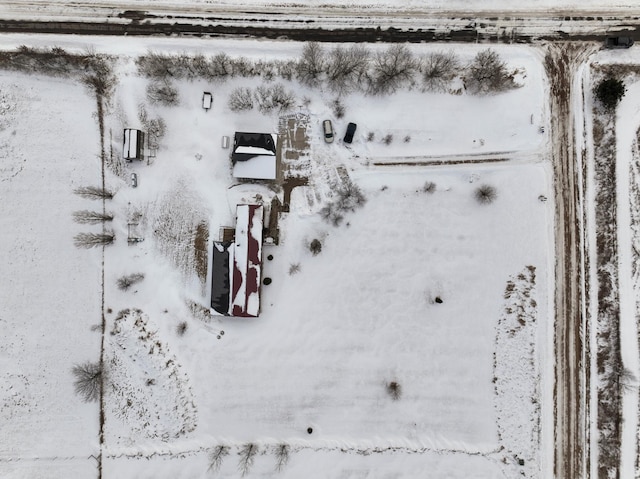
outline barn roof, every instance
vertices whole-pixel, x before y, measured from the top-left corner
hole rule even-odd
[[[263,220],[264,210],[262,205],[249,205],[245,204],[236,206],[236,225],[234,242],[216,242],[213,247],[211,275],[211,308],[221,314],[242,317],[257,317],[260,309],[260,290],[262,255]]]

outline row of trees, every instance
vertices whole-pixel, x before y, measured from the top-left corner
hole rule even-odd
[[[310,87],[326,87],[336,93],[342,94],[354,91],[361,91],[374,95],[388,94],[402,88],[417,86],[429,91],[447,91],[455,78],[461,78],[467,90],[477,94],[485,94],[504,90],[515,87],[513,75],[496,51],[489,49],[481,51],[466,65],[452,52],[434,52],[422,57],[416,56],[405,44],[397,44],[380,51],[372,52],[366,45],[336,46],[329,49],[316,42],[306,43],[298,60],[251,61],[245,58],[232,58],[223,52],[212,57],[183,55],[175,56],[152,52],[137,58],[137,65],[140,73],[159,82],[171,79],[191,79],[202,78],[213,81],[237,77],[259,76],[268,80],[279,77],[289,80],[297,80]]]
[[[238,455],[239,457],[238,470],[243,477],[250,471],[254,463],[255,457],[260,451],[259,445],[252,443],[247,443],[239,448]],[[226,445],[217,445],[209,454],[209,471],[215,473],[219,471],[225,458],[230,455],[230,447]],[[276,471],[281,471],[288,462],[290,457],[290,445],[283,443],[274,447],[273,451],[276,458]]]

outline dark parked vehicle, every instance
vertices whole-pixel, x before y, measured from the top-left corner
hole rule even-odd
[[[347,128],[343,141],[346,143],[352,143],[352,142],[357,126],[355,123],[350,122],[347,127]]]
[[[607,37],[606,42],[606,47],[614,49],[626,48],[630,48],[634,43],[633,39],[631,37],[623,36],[617,36],[615,37]]]

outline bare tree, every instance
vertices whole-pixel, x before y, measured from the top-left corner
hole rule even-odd
[[[301,83],[311,86],[316,86],[320,83],[322,75],[324,71],[326,63],[326,54],[322,46],[316,42],[309,42],[304,45],[301,57],[297,65],[297,77]]]
[[[254,105],[253,94],[250,88],[246,87],[238,87],[231,92],[229,97],[228,104],[231,111],[244,111],[253,109]]]
[[[515,86],[512,75],[508,72],[505,64],[494,50],[488,49],[479,52],[469,66],[465,78],[466,87],[473,93],[484,94],[501,91]]]
[[[74,221],[78,223],[85,224],[94,224],[113,220],[113,214],[109,213],[105,213],[87,210],[80,211],[73,212]]]
[[[243,446],[239,451],[240,459],[239,463],[238,468],[241,473],[243,477],[249,472],[253,465],[255,457],[258,452],[258,446],[252,443],[248,443]]]
[[[256,88],[254,96],[259,110],[263,113],[269,113],[274,110],[281,112],[289,109],[295,104],[295,96],[293,92],[285,90],[284,85],[277,83],[269,86],[262,85]]]
[[[445,91],[450,83],[455,78],[460,68],[460,63],[454,52],[435,52],[427,55],[424,61],[422,76],[425,89],[429,91]]]
[[[117,285],[120,290],[126,291],[133,285],[140,282],[144,279],[144,274],[137,273],[132,274],[120,277],[117,281]]]
[[[289,460],[290,456],[290,449],[289,445],[283,443],[276,446],[275,450],[276,462],[276,466],[275,468],[278,473],[285,467]]]
[[[146,91],[147,97],[151,103],[158,103],[167,106],[174,106],[179,104],[179,98],[177,89],[167,80],[155,81],[148,85]]]
[[[85,362],[85,363],[73,366],[72,373],[75,379],[74,383],[75,391],[85,402],[91,402],[99,400],[103,378],[103,372],[99,363]]]
[[[89,186],[87,187],[80,187],[75,189],[74,193],[84,198],[96,200],[99,199],[113,199],[113,193],[106,189],[99,187]]]
[[[113,243],[115,239],[115,234],[111,231],[103,233],[81,233],[77,234],[74,238],[74,243],[76,247],[89,249],[94,247],[101,246],[105,246]]]
[[[347,48],[337,46],[331,50],[328,59],[326,69],[328,86],[333,90],[339,93],[345,93],[349,91],[361,88],[367,84],[370,54],[369,50],[365,46],[357,44]]]
[[[209,466],[208,470],[215,473],[219,470],[225,457],[229,455],[229,447],[224,445],[218,445],[210,452],[209,457]]]
[[[391,46],[384,51],[376,53],[373,62],[370,85],[370,91],[374,94],[384,94],[393,92],[405,84],[411,82],[416,71],[418,64],[409,48],[405,45],[401,44],[397,44]]]
[[[489,204],[493,202],[497,197],[497,192],[496,188],[490,185],[485,184],[477,188],[475,192],[475,197],[477,201],[481,204]]]

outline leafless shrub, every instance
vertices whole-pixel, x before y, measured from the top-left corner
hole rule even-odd
[[[357,208],[363,206],[366,202],[366,198],[360,188],[355,184],[350,181],[340,187],[337,191],[337,197],[336,205],[339,211],[348,212],[348,211],[353,212]]]
[[[246,77],[255,76],[256,74],[254,65],[251,61],[244,57],[239,57],[229,60],[233,71],[234,76]]]
[[[436,185],[435,183],[431,181],[428,181],[423,185],[422,190],[425,193],[434,193],[436,189]]]
[[[400,44],[396,44],[389,47],[384,51],[376,53],[373,62],[370,83],[370,92],[374,94],[386,94],[394,92],[404,85],[411,82],[416,71],[418,65],[411,51],[406,45]]]
[[[255,74],[262,77],[266,82],[272,82],[277,75],[277,69],[273,61],[267,60],[259,60],[254,63],[253,69]]]
[[[291,91],[287,91],[282,84],[277,83],[269,86],[262,85],[256,88],[254,95],[259,111],[266,114],[274,110],[281,112],[288,110],[295,104],[295,94]]]
[[[298,273],[301,269],[300,263],[292,263],[289,268],[289,275],[293,275]]]
[[[183,321],[179,323],[176,328],[176,332],[178,335],[179,336],[184,336],[188,328],[188,323],[185,321]]]
[[[390,145],[393,141],[393,135],[391,134],[387,134],[387,135],[383,137],[382,142],[386,145]]]
[[[458,73],[460,66],[459,61],[453,52],[434,52],[425,57],[422,75],[424,88],[429,91],[445,91],[450,83]]]
[[[218,445],[210,452],[209,457],[209,466],[208,470],[212,472],[218,472],[220,468],[225,457],[229,455],[229,447],[224,445]]]
[[[334,226],[339,226],[342,222],[344,218],[343,214],[337,208],[335,203],[330,203],[320,209],[320,214],[323,219]]]
[[[74,383],[75,391],[85,402],[91,402],[96,401],[100,398],[100,394],[102,386],[103,376],[103,371],[99,363],[85,362],[85,363],[73,366],[72,373],[75,379]]]
[[[344,105],[339,98],[337,98],[332,102],[332,106],[333,114],[334,114],[336,118],[340,119],[344,117],[345,113],[345,109]]]
[[[396,381],[392,381],[386,384],[386,386],[387,392],[394,401],[400,399],[400,398],[402,394],[402,389],[401,385],[397,382]]]
[[[152,104],[158,103],[167,106],[174,106],[179,104],[179,98],[177,89],[169,81],[163,80],[165,81],[155,81],[147,85],[146,94],[148,99]]]
[[[81,187],[74,189],[74,193],[84,198],[89,199],[95,200],[100,199],[113,199],[113,193],[106,189],[99,187],[89,186],[87,187]]]
[[[234,65],[229,56],[226,53],[222,52],[217,54],[212,58],[209,71],[209,77],[212,79],[218,79],[222,80],[233,75],[234,71]]]
[[[293,60],[276,60],[274,64],[276,72],[279,77],[289,81],[293,79],[296,74],[297,68],[297,62]]]
[[[240,472],[243,477],[249,472],[253,465],[256,456],[258,452],[258,446],[252,443],[248,443],[243,446],[239,451],[240,459],[239,463],[238,468]]]
[[[342,186],[336,188],[336,195],[334,201],[330,202],[320,210],[320,214],[323,219],[337,227],[341,224],[344,217],[344,213],[353,212],[359,207],[363,206],[366,202],[366,198],[359,187],[350,181],[346,181]]]
[[[81,248],[85,248],[87,249],[99,246],[105,246],[113,243],[115,239],[115,234],[112,232],[106,232],[104,233],[81,233],[77,234],[74,238],[74,243],[76,247]]]
[[[131,286],[140,282],[144,279],[144,274],[138,273],[127,275],[118,278],[117,283],[118,288],[123,291],[127,291]]]
[[[289,460],[290,456],[290,449],[289,445],[283,443],[276,446],[275,451],[276,460],[276,464],[275,468],[278,473],[285,467]]]
[[[405,143],[409,143],[411,141],[411,137],[410,135],[406,135],[403,139],[404,144]]]
[[[369,142],[370,142],[374,140],[375,136],[374,132],[370,132],[367,134],[366,141]]]
[[[329,88],[337,92],[342,93],[363,88],[367,84],[370,54],[369,50],[363,45],[356,44],[347,48],[339,46],[334,47],[330,52],[326,67],[327,81]]]
[[[147,118],[146,111],[142,105],[139,112],[139,117],[144,129],[147,133],[149,146],[153,148],[157,148],[160,141],[164,136],[166,132],[166,122],[161,118]]]
[[[309,42],[304,45],[300,59],[297,65],[297,78],[302,83],[311,86],[316,86],[320,83],[326,64],[326,54],[323,48],[319,43],[313,42]]]
[[[322,243],[317,239],[313,239],[309,245],[309,249],[314,256],[318,255],[322,250]]]
[[[140,56],[136,60],[136,64],[140,73],[145,76],[151,78],[155,78],[180,77],[176,68],[176,64],[175,57],[152,51]]]
[[[490,185],[485,184],[478,187],[475,191],[475,197],[477,201],[481,204],[489,204],[493,202],[497,197],[497,192],[496,188]]]
[[[113,214],[86,210],[78,211],[73,213],[74,221],[81,224],[94,224],[113,220]]]
[[[232,91],[229,97],[228,104],[231,111],[245,111],[253,109],[254,105],[253,98],[253,94],[250,88],[246,87],[238,87]]]
[[[505,64],[495,50],[488,49],[479,52],[467,69],[465,80],[466,87],[471,93],[484,94],[506,90],[515,86],[513,75],[508,72]]]

